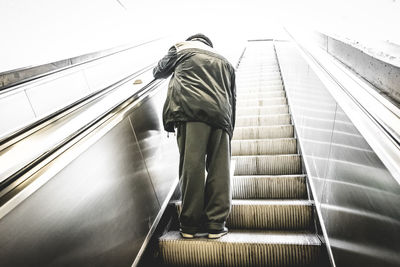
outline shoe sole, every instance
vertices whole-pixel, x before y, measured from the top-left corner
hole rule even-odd
[[[185,233],[180,232],[182,233],[180,233],[183,238],[189,239],[193,239],[194,237],[194,235]]]
[[[227,234],[229,232],[222,232],[224,233],[212,234],[209,233],[208,236],[209,239],[217,239]]]

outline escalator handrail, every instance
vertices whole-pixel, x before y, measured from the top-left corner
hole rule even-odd
[[[62,61],[70,60],[82,57],[86,57],[93,54],[106,53],[99,56],[73,64],[53,70],[38,74],[31,77],[20,80],[1,87],[0,88],[0,94],[9,92],[15,90],[28,83],[51,76],[51,75],[87,64],[118,54],[162,39],[163,38],[157,38],[155,39],[138,44],[130,44],[95,52],[86,54],[71,58],[63,60]],[[31,70],[35,68],[39,68],[46,65],[54,64],[60,61],[55,61],[57,62],[53,62],[35,66],[31,66],[17,69],[0,73],[0,76],[7,74],[8,75],[14,72],[20,72],[26,70]]]
[[[96,91],[86,96],[81,98],[74,102],[52,113],[29,124],[12,132],[8,133],[0,138],[0,151],[8,147],[26,136],[27,134],[37,130],[49,122],[62,117],[90,102],[94,101],[99,98],[119,87],[119,85],[123,84],[130,80],[147,71],[153,67],[155,63],[153,63],[145,67],[140,70],[121,79],[111,85],[104,88]]]
[[[0,183],[0,206],[4,204],[4,201],[1,200],[4,196],[24,181],[18,181],[18,184],[14,184],[18,180],[25,174],[31,170],[46,159],[71,142],[80,136],[92,127],[100,122],[108,116],[116,111],[121,108],[127,106],[132,103],[136,102],[135,105],[139,104],[142,100],[161,85],[165,80],[163,79],[154,79],[138,91],[137,91],[132,95],[120,101],[107,110],[87,124],[83,126],[67,137],[57,143],[40,155],[28,163],[17,171],[10,175]]]

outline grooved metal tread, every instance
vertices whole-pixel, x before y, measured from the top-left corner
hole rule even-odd
[[[245,175],[266,174],[270,175],[301,174],[301,156],[297,154],[290,154],[288,155],[267,155],[233,156],[232,158],[235,162],[235,168],[234,175]]]
[[[288,230],[311,230],[313,226],[312,214],[313,202],[306,200],[232,200],[231,211],[226,223],[229,229],[241,229]],[[181,211],[181,203],[180,201],[175,203],[179,214]]]
[[[314,234],[307,231],[292,231],[288,232],[284,231],[274,231],[252,230],[230,230],[228,234],[218,239],[209,239],[200,237],[195,239],[186,239],[182,238],[178,231],[170,231],[166,233],[160,237],[160,241],[181,241],[189,243],[198,243],[196,242],[204,243],[209,243],[207,242],[216,243],[245,243],[249,244],[253,243],[258,244],[283,244],[313,246],[320,246],[321,242],[318,237]]]
[[[177,231],[173,231],[167,233],[160,238],[159,247],[165,264],[172,266],[243,266],[308,266],[317,263],[321,250],[321,242],[316,235],[305,232],[283,232],[261,231],[231,231],[226,235],[218,239],[214,240],[204,238],[187,239],[183,239]]]
[[[283,138],[287,138],[294,137],[294,130],[293,125],[276,125],[274,126],[265,126],[243,127],[235,127],[233,135],[233,140],[242,139],[266,139]]]
[[[297,199],[307,199],[306,179],[306,175],[255,175],[247,176],[241,175],[243,176],[234,176],[232,180],[232,197],[235,199]]]
[[[271,105],[264,107],[238,107],[236,110],[236,114],[237,118],[241,117],[242,116],[254,116],[261,115],[282,114],[288,114],[289,112],[289,108],[287,104],[283,104],[285,105]]]
[[[291,124],[291,118],[290,114],[277,114],[275,115],[251,116],[246,116],[237,118],[236,121],[236,126],[263,126],[280,125]]]
[[[266,72],[261,76],[255,77],[243,76],[236,80],[238,80],[242,82],[267,82],[271,80],[274,80],[281,79],[281,76],[279,72]]]
[[[265,139],[233,140],[231,141],[232,153],[233,156],[246,155],[265,155],[288,154],[293,154],[297,153],[297,140],[294,138],[278,138],[276,139]]]
[[[274,105],[278,105],[287,104],[287,100],[286,97],[270,97],[272,98],[258,99],[237,99],[236,105],[239,106],[264,106],[273,104]]]
[[[237,98],[240,99],[254,99],[272,97],[284,97],[286,96],[286,92],[282,89],[276,89],[278,90],[273,90],[265,92],[243,92],[237,93]]]

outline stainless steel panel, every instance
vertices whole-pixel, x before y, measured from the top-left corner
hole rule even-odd
[[[321,221],[325,230],[327,243],[330,247],[334,261],[336,266],[400,266],[400,260],[400,198],[400,186],[355,127],[318,78],[292,44],[277,42],[276,46],[286,90],[304,161],[309,179],[320,215]]]
[[[105,58],[92,65],[85,68],[84,72],[91,91],[95,91],[104,88],[129,75],[149,65],[154,63],[163,56],[164,50],[159,48],[165,47],[167,39],[161,39],[163,40],[158,40],[115,55],[114,56]]]
[[[27,123],[35,118],[35,115],[30,105],[29,101],[24,92],[15,93],[4,95],[0,98],[0,136],[9,132],[21,125]]]
[[[43,83],[32,88],[26,89],[26,92],[34,110],[37,116],[40,117],[44,116],[73,102],[80,98],[85,96],[89,93],[89,89],[82,71],[79,71],[57,79]]]
[[[169,191],[178,177],[179,152],[177,147],[176,136],[172,134],[167,135],[163,128],[162,119],[162,110],[167,90],[165,82],[165,86],[149,99],[142,102],[142,105],[135,110],[130,117],[144,159],[153,185],[160,203],[164,202]]]
[[[130,266],[139,250],[160,208],[138,145],[130,124],[128,118],[121,122],[41,188],[0,220],[0,266]]]

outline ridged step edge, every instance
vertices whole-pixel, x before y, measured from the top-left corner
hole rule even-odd
[[[277,90],[265,92],[259,93],[261,92],[257,92],[243,93],[245,92],[237,93],[237,96],[236,94],[237,99],[246,99],[244,100],[251,99],[255,99],[273,97],[285,97],[286,95],[285,91],[282,89],[278,89],[280,90]]]
[[[275,126],[269,126],[247,127],[235,127],[233,135],[233,140],[250,139],[263,139],[286,138],[290,138],[294,137],[294,129],[293,125],[277,125]]]
[[[307,200],[233,200],[230,214],[227,221],[227,226],[234,229],[248,229],[281,230],[311,230],[313,226],[313,206],[311,202]]]
[[[292,175],[270,176],[254,175],[252,176],[234,176],[232,180],[232,198],[235,199],[284,199],[307,199],[306,179],[306,175]]]
[[[289,154],[297,154],[297,140],[294,138],[280,138],[278,139],[262,139],[240,140],[232,140],[231,144],[232,152],[232,156],[249,155],[266,155]]]
[[[235,162],[235,170],[234,175],[278,175],[297,174],[301,174],[301,156],[296,154],[290,155],[273,155],[251,156],[233,156],[232,158]]]
[[[236,126],[240,127],[243,126],[265,126],[280,125],[291,124],[291,118],[290,114],[275,114],[275,115],[253,116],[244,116],[236,119]]]
[[[283,114],[287,114],[289,113],[289,109],[288,105],[284,104],[286,105],[275,105],[264,107],[238,107],[236,110],[236,114],[237,118],[239,118],[243,116],[260,116],[264,115]]]
[[[276,105],[280,105],[287,104],[287,100],[286,97],[272,97],[274,98],[256,99],[244,99],[246,100],[237,99],[236,105],[239,107],[246,106],[259,106]]]
[[[316,235],[308,233],[288,233],[274,232],[252,231],[231,232],[217,240],[212,240],[204,238],[184,239],[180,236],[179,232],[171,231],[162,236],[159,240],[159,244],[161,256],[165,264],[172,266],[224,266],[228,267],[237,266],[282,266],[309,266],[318,262],[321,251],[321,243]]]
[[[313,205],[311,201],[307,200],[232,200],[231,207],[231,212],[226,222],[228,229],[247,229],[270,230],[306,230],[312,230],[313,226]],[[175,203],[179,215],[182,207],[181,201]]]

